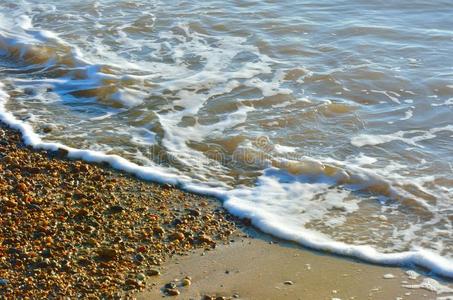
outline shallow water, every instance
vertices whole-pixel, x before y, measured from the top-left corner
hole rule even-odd
[[[436,269],[442,265],[442,274],[453,277],[453,62],[453,3],[449,1],[192,1],[4,1],[0,2],[0,81],[6,94],[2,103],[6,112],[30,126],[43,141],[118,155],[138,165],[154,179],[176,178],[184,188],[220,195],[232,213],[250,218],[262,230],[313,247],[384,263],[419,263],[429,258],[424,267]],[[417,254],[409,259],[395,253]],[[368,245],[372,247],[354,247],[349,245]],[[118,162],[115,167],[128,169]]]

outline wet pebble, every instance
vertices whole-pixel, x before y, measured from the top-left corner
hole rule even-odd
[[[146,275],[142,273],[138,273],[136,277],[137,277],[137,280],[142,281],[144,281],[146,279]]]
[[[165,290],[166,291],[164,292],[170,296],[176,296],[180,294],[180,291],[174,288],[168,288]]]
[[[170,289],[174,289],[176,288],[176,284],[174,282],[170,282],[166,284],[165,287],[165,288]]]
[[[191,280],[190,280],[186,278],[184,278],[181,283],[183,287],[184,286],[190,286],[191,284]]]
[[[150,276],[156,276],[160,275],[160,271],[157,269],[150,269],[147,271],[147,275]]]

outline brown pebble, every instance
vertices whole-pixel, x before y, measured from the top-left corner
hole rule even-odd
[[[19,183],[18,186],[18,188],[21,192],[26,193],[28,190],[28,188],[26,184],[24,183]]]
[[[170,296],[176,296],[180,294],[180,291],[176,289],[167,288],[165,291],[167,295],[168,294]]]
[[[173,234],[171,238],[174,240],[178,240],[181,241],[185,239],[185,238],[184,234],[180,232],[177,232]]]
[[[165,232],[165,231],[162,227],[158,226],[157,226],[153,228],[154,233],[160,234],[164,234]]]
[[[160,275],[160,271],[157,269],[150,269],[145,273],[149,276],[156,276]]]
[[[107,260],[114,260],[117,256],[117,251],[114,249],[106,248],[102,248],[97,251],[97,252],[100,259]]]
[[[183,279],[181,284],[183,285],[181,286],[190,286],[191,285],[191,281],[189,279],[185,278]]]

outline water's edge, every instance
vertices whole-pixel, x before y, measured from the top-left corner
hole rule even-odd
[[[236,196],[229,194],[229,191],[222,189],[193,184],[188,179],[180,178],[164,171],[149,167],[143,167],[116,155],[110,155],[97,151],[72,148],[60,143],[51,143],[45,142],[35,133],[30,125],[14,117],[10,112],[6,111],[5,106],[9,96],[2,88],[4,84],[0,83],[0,121],[19,131],[25,144],[39,150],[56,151],[62,148],[68,152],[68,158],[83,160],[87,162],[106,163],[114,169],[129,173],[143,180],[164,184],[170,184],[189,192],[214,197],[220,200],[228,211],[238,217],[250,219],[253,226],[268,234],[287,240],[295,242],[305,247],[312,249],[354,258],[370,263],[394,266],[416,266],[428,269],[434,274],[453,279],[453,263],[447,259],[426,250],[409,251],[398,253],[382,253],[369,246],[350,245],[340,242],[319,240],[311,238],[305,234],[289,228],[283,228],[259,212],[254,211],[249,207],[244,207]]]

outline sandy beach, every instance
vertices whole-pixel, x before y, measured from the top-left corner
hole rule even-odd
[[[156,299],[175,296],[181,299],[449,299],[453,296],[451,283],[432,279],[408,269],[377,266],[306,250],[287,242],[280,241],[256,231],[224,211],[217,200],[186,193],[170,186],[162,186],[136,179],[105,167],[66,159],[64,152],[46,152],[31,150],[23,145],[17,132],[2,126],[0,130],[1,139],[0,180],[1,212],[0,251],[0,296],[5,299],[26,298],[119,298]]]
[[[136,299],[160,299],[161,290],[167,283],[172,281],[181,286],[181,280],[186,276],[191,277],[192,286],[188,287],[180,287],[181,295],[179,299],[326,299],[453,299],[453,285],[438,278],[435,280],[406,268],[386,267],[366,264],[352,260],[310,251],[293,244],[281,241],[276,244],[274,238],[252,231],[249,238],[236,238],[234,243],[220,246],[214,251],[207,253],[197,251],[186,257],[175,257],[163,265],[163,275],[152,282],[158,287],[138,294]]]

